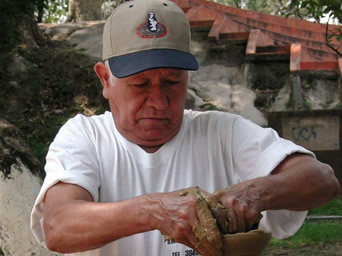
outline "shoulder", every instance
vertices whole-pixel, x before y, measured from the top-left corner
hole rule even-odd
[[[269,128],[262,127],[254,122],[243,117],[239,115],[225,112],[216,111],[212,111],[200,112],[196,111],[186,110],[184,114],[185,123],[187,124],[191,131],[204,135],[203,134],[219,137],[223,139],[232,138],[234,137],[233,141],[238,141],[239,144],[243,141],[247,141],[253,138],[253,140],[259,140],[265,138],[270,138],[277,139],[277,134],[273,129]]]
[[[184,118],[188,121],[195,123],[200,122],[204,122],[217,123],[222,122],[231,123],[235,122],[240,119],[242,119],[242,117],[238,115],[226,112],[218,111],[202,111],[204,112],[199,111],[185,110],[184,113]]]
[[[112,121],[112,116],[110,112],[105,112],[104,114],[98,115],[86,116],[82,114],[78,114],[74,117],[68,120],[66,124],[67,125],[90,125],[96,125],[103,124],[105,125],[108,120]]]
[[[112,126],[113,122],[112,116],[110,112],[105,112],[104,114],[98,115],[86,116],[82,114],[78,114],[74,117],[68,120],[62,128],[67,129],[86,130],[90,130],[99,129],[108,126]]]
[[[101,115],[85,116],[86,115],[79,114],[72,118],[67,121],[61,128],[56,135],[55,140],[63,140],[63,141],[72,139],[77,138],[89,141],[89,140],[93,141],[100,137],[105,136],[108,134],[112,134],[113,128],[113,121],[112,116],[110,112],[107,112]]]
[[[188,133],[188,135],[192,136],[196,138],[200,137],[200,138],[212,140],[212,139],[224,141],[229,142],[234,134],[237,133],[236,130],[237,123],[244,119],[238,115],[225,112],[215,111],[197,112],[199,111],[185,111],[184,116],[184,123]]]

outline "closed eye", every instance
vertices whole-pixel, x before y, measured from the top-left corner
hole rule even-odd
[[[131,85],[137,88],[146,88],[147,87],[149,83],[147,82],[143,82],[145,83],[139,83],[133,84]]]
[[[180,81],[176,80],[165,80],[165,84],[170,85],[175,85],[180,83]]]

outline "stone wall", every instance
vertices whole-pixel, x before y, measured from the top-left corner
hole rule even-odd
[[[332,166],[341,185],[342,183],[342,110],[338,110],[298,111],[276,112],[269,114],[269,125],[277,131],[281,136],[314,152],[318,160],[319,160]]]

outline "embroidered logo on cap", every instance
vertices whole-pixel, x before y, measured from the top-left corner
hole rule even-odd
[[[142,38],[159,38],[164,36],[167,34],[167,30],[165,26],[157,21],[157,20],[154,13],[149,13],[148,16],[147,22],[144,23],[140,25],[137,29],[137,35]]]

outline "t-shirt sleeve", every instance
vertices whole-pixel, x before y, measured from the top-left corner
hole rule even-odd
[[[270,128],[263,128],[249,121],[239,117],[235,122],[233,136],[233,157],[238,179],[235,183],[268,175],[288,156],[296,152],[306,154],[315,157],[313,153],[302,147],[288,140],[283,139],[278,136],[277,132]],[[281,239],[291,236],[300,228],[304,221],[308,211],[297,211],[275,210],[273,211],[267,211],[263,213],[263,217],[260,223],[259,228],[272,233],[273,237]]]
[[[35,202],[31,215],[31,228],[34,235],[41,245],[45,246],[45,238],[43,230],[44,200],[46,191],[58,182],[62,182],[77,185],[87,190],[92,196],[94,201],[97,201],[99,196],[98,192],[100,183],[99,172],[99,166],[94,145],[95,136],[93,136],[91,126],[84,117],[78,116],[73,119],[69,120],[60,130],[54,140],[51,144],[47,155],[45,168],[46,176],[40,192]]]

